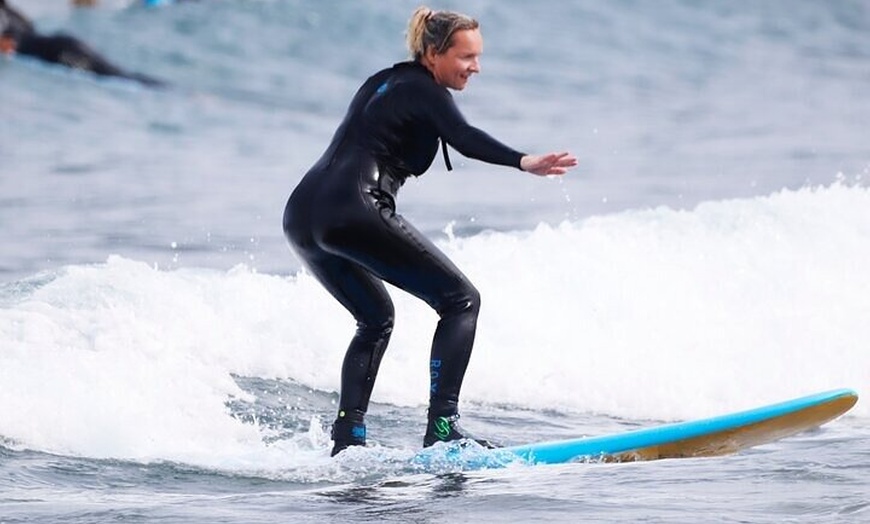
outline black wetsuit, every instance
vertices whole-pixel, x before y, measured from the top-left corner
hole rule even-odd
[[[71,68],[93,72],[98,75],[116,77],[132,80],[151,86],[163,86],[164,82],[136,72],[129,72],[114,65],[79,39],[62,33],[46,36],[39,34],[28,19],[15,10],[5,4],[5,0],[0,0],[0,34],[13,39],[16,44],[15,52],[22,55],[34,57],[47,62],[60,64]]]
[[[419,176],[428,169],[438,151],[439,138],[466,156],[495,164],[519,168],[522,155],[466,122],[446,88],[439,86],[427,69],[417,62],[404,62],[374,74],[359,89],[324,155],[307,173],[291,195],[284,213],[284,231],[290,243],[315,277],[353,315],[357,323],[356,333],[349,347],[342,368],[339,410],[365,412],[384,350],[390,338],[394,320],[393,304],[382,281],[388,282],[427,302],[440,316],[432,345],[430,364],[430,417],[456,414],[460,390],[473,345],[480,302],[479,292],[442,252],[396,212],[395,200],[398,190],[409,176]]]

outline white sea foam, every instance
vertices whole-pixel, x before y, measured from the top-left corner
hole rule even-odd
[[[830,187],[779,192],[768,197],[704,203],[691,212],[659,209],[631,211],[517,233],[485,233],[467,238],[453,238],[442,246],[483,292],[483,306],[476,347],[464,389],[465,401],[602,413],[633,418],[680,419],[710,415],[827,389],[850,387],[865,395],[870,391],[869,323],[870,284],[865,261],[870,259],[870,190],[837,184]],[[320,390],[337,391],[341,358],[354,328],[352,319],[307,273],[282,278],[239,267],[227,272],[195,268],[168,271],[113,255],[105,264],[67,267],[45,283],[36,278],[4,287],[0,315],[0,434],[32,448],[95,456],[212,462],[214,456],[238,465],[321,459],[310,442],[326,443],[319,431],[267,448],[257,428],[230,417],[224,404],[229,397],[246,398],[231,374],[289,379]],[[392,289],[397,308],[397,326],[375,390],[375,401],[410,406],[426,402],[427,355],[436,317],[422,302]],[[852,414],[868,417],[867,403],[859,403]]]

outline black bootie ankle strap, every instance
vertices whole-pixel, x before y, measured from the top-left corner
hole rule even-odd
[[[332,426],[331,437],[334,443],[331,456],[334,456],[343,450],[350,446],[366,446],[366,427],[364,421],[364,412],[357,410],[343,411],[338,412],[338,416]]]
[[[458,421],[460,417],[458,413],[444,416],[434,416],[430,415],[423,444],[425,448],[433,445],[438,442],[448,442],[466,439],[475,441],[477,444],[490,449],[500,447],[487,440],[475,437],[458,425]]]

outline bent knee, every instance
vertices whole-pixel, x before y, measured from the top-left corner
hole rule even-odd
[[[391,335],[394,325],[394,311],[392,306],[382,309],[378,315],[371,315],[367,318],[357,320],[357,330],[358,336],[374,340],[387,338]]]
[[[465,314],[476,316],[479,313],[481,305],[481,296],[478,290],[473,286],[468,284],[461,293],[451,296],[449,300],[436,309],[438,313],[442,318],[446,316]]]

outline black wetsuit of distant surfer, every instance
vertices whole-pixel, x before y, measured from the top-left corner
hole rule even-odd
[[[98,75],[116,77],[132,80],[150,86],[163,86],[164,82],[139,73],[126,71],[114,65],[79,39],[63,34],[44,36],[36,32],[34,26],[27,18],[7,5],[5,0],[0,0],[0,35],[15,41],[15,53],[33,57],[47,62],[60,64],[71,68],[93,72]]]
[[[357,323],[356,333],[347,351],[342,369],[339,415],[333,427],[334,454],[348,446],[366,443],[363,421],[382,356],[390,337],[394,320],[393,304],[382,281],[403,289],[428,303],[440,316],[431,351],[429,423],[423,445],[465,437],[456,423],[459,393],[472,349],[480,301],[479,292],[446,256],[396,211],[395,201],[398,190],[409,176],[419,176],[429,168],[437,152],[440,138],[449,170],[445,142],[466,156],[495,164],[520,168],[521,154],[467,123],[446,88],[439,85],[424,65],[414,61],[399,63],[372,76],[360,87],[326,152],[301,180],[289,199],[284,216],[284,231],[291,245],[315,277],[353,315]]]

